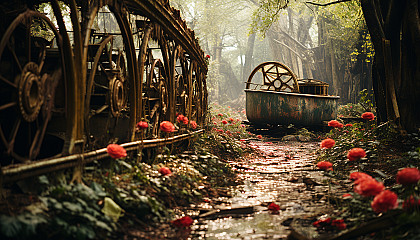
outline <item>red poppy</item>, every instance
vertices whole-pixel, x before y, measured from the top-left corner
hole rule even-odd
[[[347,157],[350,161],[354,161],[357,160],[366,156],[366,152],[361,148],[354,148],[352,149],[348,152]]]
[[[318,228],[320,228],[330,224],[331,222],[331,218],[327,218],[325,219],[319,220],[312,223],[313,225],[314,226]]]
[[[184,122],[182,123],[186,125],[190,122],[189,121],[187,117],[184,117],[182,121]]]
[[[225,120],[222,121],[223,124],[227,124],[228,122]]]
[[[257,135],[257,138],[262,139],[262,135]]]
[[[224,115],[220,113],[217,115],[221,117]]]
[[[165,167],[162,167],[157,171],[164,176],[167,176],[173,173],[171,171],[169,168]]]
[[[374,179],[371,176],[365,173],[361,172],[354,172],[350,174],[350,180],[352,180],[356,181],[362,179]]]
[[[148,128],[148,123],[143,121],[141,121],[136,124],[136,128],[139,130],[142,130]]]
[[[107,147],[107,152],[112,158],[117,159],[122,158],[127,156],[126,150],[124,148],[117,144],[109,144]]]
[[[235,121],[234,120],[234,119],[230,117],[229,120],[231,122]]]
[[[362,114],[361,117],[366,120],[373,120],[375,117],[373,113],[371,112],[366,112]]]
[[[175,127],[171,122],[167,121],[163,121],[162,123],[161,121],[160,128],[163,132],[165,132],[169,133],[174,131],[175,129]]]
[[[325,139],[321,142],[321,147],[323,148],[327,148],[327,149],[331,148],[335,145],[335,141],[333,139],[329,138]]]
[[[406,210],[414,209],[416,209],[414,208],[419,209],[420,203],[420,199],[417,199],[413,197],[413,195],[410,196],[410,197],[403,202],[402,207],[402,208]]]
[[[321,161],[317,163],[317,167],[320,169],[325,170],[332,170],[332,168],[333,164],[331,162],[325,161]]]
[[[342,230],[346,229],[347,226],[343,219],[334,219],[336,220],[332,220],[331,225],[331,226],[335,226],[336,227],[340,230]]]
[[[278,214],[280,209],[280,206],[273,202],[268,205],[268,210],[271,211],[272,214]]]
[[[337,128],[341,125],[339,124],[343,125],[336,120],[332,120],[328,122],[328,126],[332,127]]]
[[[420,179],[420,171],[416,168],[406,168],[401,170],[397,173],[397,174],[396,178],[397,182],[403,185],[408,185],[417,183]]]
[[[391,209],[394,209],[398,207],[398,204],[397,199],[398,199],[397,195],[393,192],[389,190],[385,190],[383,191],[377,195],[375,197],[371,203],[371,206],[373,210],[377,213],[382,213],[387,211]]]
[[[197,123],[194,121],[190,121],[190,125],[192,129],[196,129],[197,127]]]
[[[177,117],[177,122],[181,123],[182,122],[183,122],[185,116],[181,114],[180,113]]]
[[[384,186],[383,183],[379,182],[374,179],[364,179],[357,185],[355,185],[354,190],[354,191],[360,195],[367,197],[370,196],[374,196],[378,194],[384,190]]]
[[[354,125],[350,124],[346,124],[345,127],[352,127]]]
[[[210,56],[211,55],[206,55],[206,59],[207,57],[209,60]]]
[[[193,220],[192,218],[188,216],[184,216],[184,217],[171,221],[172,224],[177,227],[182,227],[186,228],[189,227],[193,224]]]

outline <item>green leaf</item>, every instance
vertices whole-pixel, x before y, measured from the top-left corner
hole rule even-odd
[[[0,215],[0,230],[2,234],[8,237],[14,237],[18,235],[22,228],[22,224],[20,222],[17,218],[17,217],[2,215]]]

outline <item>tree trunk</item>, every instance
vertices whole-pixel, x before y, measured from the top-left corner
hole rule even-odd
[[[248,78],[248,77],[252,70],[253,58],[253,54],[254,46],[256,35],[254,32],[253,34],[249,35],[247,43],[245,57],[245,61],[242,73],[243,78],[243,82],[246,82]]]

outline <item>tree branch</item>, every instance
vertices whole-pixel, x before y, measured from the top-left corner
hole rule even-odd
[[[339,3],[353,1],[351,0],[338,0],[336,1],[323,4],[322,3],[306,2],[306,3],[318,6],[327,6]]]

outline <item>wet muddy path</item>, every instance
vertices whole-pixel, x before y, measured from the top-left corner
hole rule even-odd
[[[232,196],[228,198],[213,199],[207,206],[198,206],[201,208],[220,209],[222,210],[202,211],[198,222],[194,224],[191,234],[192,239],[286,239],[290,232],[289,226],[292,219],[304,219],[328,212],[327,198],[329,189],[328,178],[315,168],[315,150],[319,147],[319,143],[311,142],[285,142],[266,139],[266,141],[249,141],[250,146],[260,151],[261,154],[256,154],[246,159],[240,159],[229,163],[240,172],[239,176],[245,183],[232,189]],[[272,214],[267,207],[270,202],[277,203],[280,207],[279,214]]]

